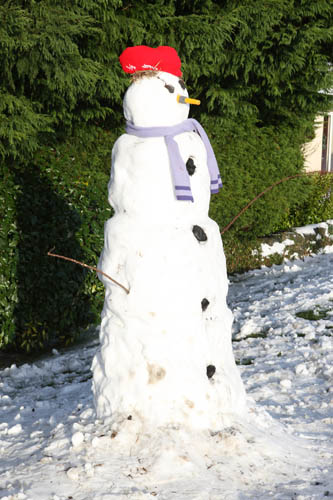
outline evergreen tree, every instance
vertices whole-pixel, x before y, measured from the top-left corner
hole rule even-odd
[[[203,99],[204,106],[199,110],[224,121],[243,121],[245,117],[255,117],[255,124],[280,126],[286,123],[299,127],[312,121],[315,114],[328,108],[328,96],[319,92],[332,86],[332,72],[328,72],[328,62],[332,62],[332,0],[238,0],[212,1],[164,0],[131,2],[127,0],[41,0],[7,0],[0,7],[0,95],[0,156],[19,155],[23,158],[39,144],[39,133],[60,130],[68,134],[74,127],[88,122],[115,126],[121,123],[121,98],[127,83],[118,63],[118,56],[126,46],[138,44],[156,45],[167,44],[175,46],[181,55],[185,77],[191,90]]]
[[[333,5],[331,0],[265,0],[261,1],[255,0],[240,3],[230,0],[228,6],[234,6],[238,3],[240,22],[227,49],[229,57],[222,70],[225,79],[232,81],[231,88],[246,87],[249,101],[256,106],[261,125],[280,125],[287,122],[298,127],[304,119],[312,120],[317,113],[325,110],[332,105],[332,99],[323,92],[332,88],[333,81],[329,66],[332,62],[333,32]]]
[[[103,120],[112,112],[110,104],[120,98],[120,90],[115,79],[110,78],[106,64],[94,57],[87,57],[85,48],[92,45],[99,47],[104,36],[102,30],[100,21],[91,15],[111,12],[115,13],[115,8],[120,2],[116,0],[87,2],[68,2],[64,0],[7,0],[0,8],[0,92],[1,96],[0,109],[0,157],[13,156],[24,160],[40,143],[40,134],[61,131],[69,135],[76,124],[82,125],[90,120]],[[111,16],[105,16],[109,22]]]
[[[333,38],[333,3],[329,0],[227,0],[223,2],[196,2],[193,7],[186,1],[177,1],[178,26],[177,35],[181,42],[182,59],[186,61],[185,72],[191,88],[195,89],[204,104],[195,112],[210,132],[220,164],[225,185],[223,192],[212,200],[212,214],[223,227],[251,199],[269,185],[283,177],[299,173],[303,170],[302,145],[313,137],[315,117],[319,113],[333,109],[332,95],[327,91],[333,88],[332,56]],[[260,200],[235,224],[231,233],[245,236],[268,233],[277,229],[294,203],[302,201],[308,193],[308,181],[297,180],[280,186]],[[190,37],[184,22],[197,16],[200,21]],[[215,34],[213,43],[207,32]],[[220,32],[216,27],[221,25],[225,28]]]

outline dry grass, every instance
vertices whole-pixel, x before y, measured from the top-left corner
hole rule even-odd
[[[138,71],[131,75],[131,80],[134,82],[140,80],[144,78],[150,78],[154,77],[159,73],[156,71],[150,70],[148,71]]]

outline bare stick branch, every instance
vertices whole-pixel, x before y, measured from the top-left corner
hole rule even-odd
[[[56,254],[52,253],[50,252],[52,252],[54,248],[52,248],[46,255],[58,258],[78,264],[84,267],[94,271],[103,275],[113,282],[114,283],[119,286],[128,294],[129,294],[129,289],[128,289],[124,286],[112,278],[107,274],[101,270],[98,269],[94,267],[81,262],[71,258]]]
[[[313,172],[306,172],[286,177],[277,181],[268,187],[254,198],[233,218],[229,224],[222,229],[221,234],[223,234],[230,229],[230,228],[234,223],[250,206],[267,192],[273,188],[274,187],[288,180],[296,178],[303,176],[318,174],[324,175],[329,174],[333,174],[333,172],[311,171]]]

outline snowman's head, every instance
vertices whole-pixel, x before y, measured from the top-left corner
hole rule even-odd
[[[187,119],[190,105],[185,102],[183,97],[179,101],[179,96],[188,97],[188,93],[182,78],[173,74],[161,71],[155,71],[138,78],[134,78],[124,97],[123,105],[125,118],[136,126],[148,127],[163,126],[170,126],[175,125]]]

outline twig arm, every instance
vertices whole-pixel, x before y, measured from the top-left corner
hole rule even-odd
[[[221,231],[221,234],[223,234],[230,229],[230,228],[234,223],[250,206],[267,192],[273,188],[274,187],[288,180],[304,176],[317,174],[319,173],[323,175],[330,174],[332,174],[332,172],[313,171],[311,172],[305,172],[286,177],[277,181],[268,187],[260,193],[247,204],[228,224],[228,225],[224,227]]]
[[[50,256],[58,258],[68,261],[69,261],[82,266],[83,267],[87,268],[103,275],[113,282],[114,283],[119,286],[128,294],[129,294],[129,289],[128,289],[123,285],[118,282],[112,278],[107,274],[101,270],[95,267],[88,265],[84,263],[71,258],[56,254],[52,253],[53,249],[46,254]]]

